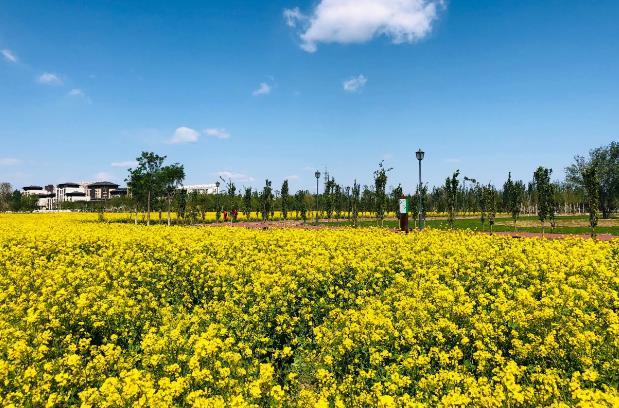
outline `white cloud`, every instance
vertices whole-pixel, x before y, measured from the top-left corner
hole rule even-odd
[[[269,94],[271,91],[271,86],[268,84],[264,82],[262,82],[261,84],[260,82],[259,88],[253,91],[252,95],[256,96]]]
[[[220,128],[206,128],[208,129],[204,129],[204,133],[208,136],[209,136],[221,139],[226,139],[230,138],[230,134],[226,129]]]
[[[88,104],[92,104],[92,100],[88,97],[84,91],[78,88],[73,88],[68,92],[68,96],[76,98],[80,98],[87,102]]]
[[[193,129],[186,127],[180,127],[175,130],[173,137],[169,141],[170,144],[193,143],[197,142],[199,138],[200,134],[199,132]]]
[[[21,163],[21,160],[14,158],[0,158],[0,166],[12,166],[17,165]]]
[[[254,178],[250,176],[241,173],[237,173],[228,171],[219,171],[214,174],[225,179],[229,179],[236,182],[250,182],[254,181]]]
[[[348,92],[356,92],[358,91],[365,86],[367,82],[367,78],[363,75],[359,75],[356,77],[354,77],[347,80],[343,81],[342,86],[343,84],[343,89]]]
[[[17,63],[18,62],[18,58],[17,57],[11,50],[7,49],[2,49],[0,52],[2,54],[6,61],[13,63]]]
[[[296,27],[297,23],[306,19],[306,17],[301,13],[299,8],[297,7],[296,7],[292,9],[285,9],[283,12],[283,16],[285,20],[287,25],[290,27]]]
[[[304,29],[300,34],[301,48],[308,52],[316,52],[318,43],[338,43],[343,44],[367,42],[377,36],[385,35],[395,44],[420,40],[430,33],[433,22],[438,18],[438,9],[444,6],[444,0],[321,0],[309,16],[302,14],[297,8],[284,10],[284,17],[288,25],[292,27],[302,24]]]
[[[81,89],[75,88],[73,89],[71,89],[68,94],[69,96],[84,97],[85,95],[85,94]]]
[[[133,168],[137,166],[139,164],[135,161],[121,161],[119,162],[112,162],[111,165],[112,167],[129,168]]]
[[[45,72],[38,77],[38,82],[42,84],[49,85],[61,85],[63,82],[56,74]]]
[[[102,172],[98,172],[94,177],[96,181],[109,181],[114,179],[114,178],[110,173],[103,171]]]

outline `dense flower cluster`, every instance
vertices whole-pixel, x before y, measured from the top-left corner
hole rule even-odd
[[[11,406],[300,406],[339,407],[372,406],[467,405],[472,406],[619,405],[619,243],[576,239],[563,240],[515,239],[462,232],[427,231],[405,235],[377,229],[334,229],[322,230],[173,227],[96,223],[92,216],[53,215],[0,215],[0,406]]]

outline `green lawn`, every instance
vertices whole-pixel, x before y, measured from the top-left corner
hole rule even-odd
[[[556,218],[558,226],[553,231],[550,227],[550,223],[546,222],[545,232],[549,233],[576,234],[590,234],[590,228],[583,226],[560,225],[564,222],[568,224],[579,221],[586,225],[588,218],[587,216],[561,216]],[[534,216],[524,216],[519,219],[519,223],[527,226],[518,226],[516,231],[527,232],[541,233],[542,229],[538,219]],[[455,220],[455,228],[458,229],[482,230],[480,218],[461,218]],[[507,217],[497,217],[493,230],[498,232],[503,231],[513,232],[512,219]],[[611,226],[599,226],[595,229],[598,234],[609,234],[619,236],[619,225]],[[426,226],[437,229],[447,229],[448,225],[446,220],[426,219]],[[386,219],[384,223],[384,227],[389,228],[397,228],[399,224],[397,219]],[[352,222],[344,221],[338,222],[322,222],[323,225],[342,226],[350,226]],[[368,227],[377,226],[376,221],[365,220],[359,222],[359,227]],[[484,230],[489,230],[488,222],[486,221]],[[413,227],[412,220],[409,219],[409,227]],[[501,223],[506,223],[509,225],[496,225]],[[534,223],[535,227],[530,223]]]

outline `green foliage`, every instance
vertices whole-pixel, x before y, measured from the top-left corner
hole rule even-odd
[[[497,193],[494,187],[490,184],[482,187],[482,193],[483,207],[489,223],[491,234],[493,231],[494,226],[497,209]]]
[[[249,188],[245,188],[245,192],[243,198],[243,213],[248,220],[250,216],[252,208],[252,189],[250,186]]]
[[[260,198],[261,202],[262,216],[263,221],[267,221],[272,209],[273,194],[272,189],[272,182],[266,178],[264,187]]]
[[[377,221],[379,221],[381,225],[383,225],[384,217],[386,206],[386,196],[387,174],[393,168],[386,169],[384,166],[384,161],[379,162],[379,168],[374,172],[375,202],[375,210]]]
[[[545,221],[551,216],[551,212],[554,212],[554,202],[553,195],[554,191],[550,181],[550,176],[553,170],[540,166],[534,173],[535,188],[537,193],[538,207],[538,217],[542,225],[542,233],[544,233]]]
[[[403,189],[400,183],[391,192],[392,200],[391,206],[394,212],[395,210],[397,217],[398,219],[399,217],[399,199],[403,197]]]
[[[12,187],[10,183],[6,182],[2,182],[1,184],[0,182],[0,211],[6,211],[10,209],[11,205],[11,199]]]
[[[151,152],[144,152],[137,158],[138,166],[134,169],[128,169],[129,176],[126,180],[132,196],[136,202],[136,207],[140,204],[146,204],[147,212],[147,225],[150,225],[150,220],[151,204],[154,198],[159,197],[165,189],[164,180],[162,176],[162,167],[166,156],[160,156]]]
[[[594,238],[596,234],[595,229],[598,223],[598,216],[600,184],[596,167],[592,166],[587,166],[582,171],[582,177],[586,195],[587,208],[589,213],[589,221],[591,228],[591,234]]]
[[[294,199],[296,211],[299,213],[304,223],[306,223],[307,219],[307,205],[306,196],[309,196],[309,192],[304,191],[300,189],[295,195]]]
[[[447,208],[448,216],[448,223],[450,227],[453,227],[455,218],[456,204],[458,189],[459,182],[458,177],[460,173],[459,170],[456,170],[451,177],[447,178],[444,186],[446,197]]]
[[[325,211],[326,211],[328,220],[332,218],[334,212],[335,202],[335,188],[336,184],[334,178],[327,176],[325,184],[325,190],[323,194],[324,198]]]
[[[283,181],[281,189],[281,203],[282,215],[285,221],[286,220],[288,216],[289,204],[290,206],[289,199],[290,201],[289,192],[289,184],[287,179]]]
[[[566,181],[573,186],[586,190],[586,184],[583,179],[584,173],[586,168],[591,167],[595,168],[595,172],[600,184],[599,193],[599,205],[602,211],[603,218],[609,218],[611,213],[619,206],[619,142],[613,141],[609,145],[596,148],[591,150],[587,159],[582,156],[575,156],[575,162],[566,168]]]
[[[360,200],[360,184],[355,180],[352,188],[351,201],[351,209],[353,226],[358,227],[358,219]]]
[[[525,196],[525,184],[520,180],[513,182],[511,178],[511,171],[508,175],[508,179],[504,185],[503,190],[503,202],[505,210],[511,213],[514,224],[514,229],[515,231],[517,221],[520,215]]]
[[[422,220],[425,220],[427,209],[427,203],[428,189],[426,184],[422,184],[421,186],[417,186],[415,193],[415,197],[412,204],[412,210],[415,226],[416,224],[420,229],[423,225],[417,225],[417,224],[421,215]]]

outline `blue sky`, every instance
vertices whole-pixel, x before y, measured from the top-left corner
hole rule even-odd
[[[466,176],[502,185],[508,171],[527,181],[538,164],[553,168],[556,178],[563,178],[563,169],[574,155],[619,138],[619,1],[488,1],[389,0],[157,1],[1,1],[0,7],[0,178],[17,186],[100,179],[123,182],[127,165],[143,150],[155,151],[185,165],[188,183],[212,183],[219,175],[230,176],[240,185],[260,186],[268,176],[277,186],[287,176],[293,188],[314,188],[313,170],[327,167],[338,182],[349,184],[355,178],[368,184],[380,159],[393,168],[388,185],[401,183],[411,191],[417,177],[416,149],[425,149],[424,180],[436,185],[457,168]]]

